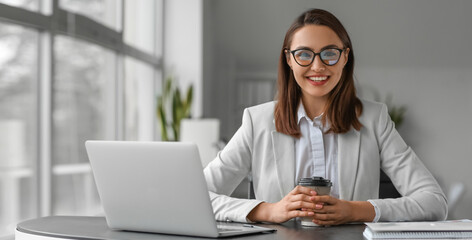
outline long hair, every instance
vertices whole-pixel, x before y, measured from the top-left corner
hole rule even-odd
[[[286,33],[280,56],[278,68],[278,86],[277,101],[274,112],[276,131],[299,138],[301,134],[297,121],[297,115],[298,105],[302,96],[302,92],[295,79],[292,70],[288,64],[285,49],[289,49],[292,41],[293,34],[299,29],[306,25],[310,24],[326,26],[333,30],[341,40],[345,48],[349,48],[348,61],[344,67],[340,80],[333,90],[328,95],[327,107],[322,119],[323,122],[330,121],[330,129],[326,132],[339,133],[347,133],[353,127],[358,131],[362,126],[358,118],[361,115],[363,107],[361,102],[356,95],[353,76],[354,62],[354,56],[351,41],[347,32],[339,20],[334,15],[327,11],[319,9],[312,9],[305,12],[298,17],[291,26]]]

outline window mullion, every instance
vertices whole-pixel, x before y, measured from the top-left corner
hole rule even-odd
[[[125,133],[124,109],[124,101],[125,103],[124,95],[125,63],[124,65],[126,55],[122,52],[117,52],[116,71],[116,76],[115,97],[115,120],[116,118],[115,125],[115,139],[120,140],[124,140],[125,136],[124,131]],[[120,16],[121,18],[120,20],[122,37],[121,41],[125,42],[123,41],[123,34],[125,30],[125,17],[126,19],[125,10],[125,0],[121,0],[121,6],[120,10],[121,12]],[[125,44],[122,45],[125,46]]]
[[[87,17],[71,12],[58,8],[57,13],[58,20],[57,24],[57,31],[65,35],[82,39],[94,43],[111,50],[120,51],[122,48],[122,33],[109,28]]]
[[[124,106],[125,102],[124,95],[124,79],[125,71],[124,60],[125,56],[121,53],[119,53],[117,58],[116,65],[117,69],[116,71],[117,73],[115,89],[115,107],[116,111],[115,112],[116,116],[115,127],[115,136],[117,140],[125,140],[124,128],[125,130],[124,111]]]
[[[40,32],[39,55],[39,119],[39,156],[38,173],[39,183],[38,187],[39,191],[39,216],[47,216],[51,214],[51,207],[52,183],[51,179],[52,163],[51,147],[52,143],[52,79],[53,67],[52,60],[53,54],[52,49],[53,43],[53,39],[50,32]]]
[[[50,18],[44,15],[17,7],[13,7],[5,4],[0,3],[0,19],[9,22],[27,27],[31,27],[40,29],[45,30],[49,28],[50,24]]]

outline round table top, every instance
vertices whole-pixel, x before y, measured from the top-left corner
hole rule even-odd
[[[26,234],[47,237],[45,239],[85,239],[89,240],[94,239],[121,240],[142,240],[177,239],[191,239],[195,237],[187,236],[171,235],[152,233],[148,233],[125,231],[119,231],[108,228],[105,217],[71,216],[49,216],[25,221],[17,224],[17,236],[20,234],[24,235]],[[342,239],[359,240],[364,239],[362,234],[365,227],[363,224],[351,224],[338,226],[324,227],[302,227],[299,221],[290,221],[282,224],[255,224],[262,226],[272,228],[278,230],[274,233],[262,233],[245,236],[244,239],[256,239],[260,240],[267,239],[312,239],[316,240],[319,239]],[[224,238],[227,239],[240,239],[243,237],[239,236],[232,238]],[[18,237],[17,240],[22,240]]]

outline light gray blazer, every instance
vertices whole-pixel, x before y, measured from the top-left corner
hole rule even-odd
[[[340,199],[360,201],[374,200],[380,212],[380,221],[399,221],[444,220],[447,215],[447,204],[445,196],[437,182],[409,146],[407,146],[396,130],[385,105],[363,100],[363,112],[359,119],[363,126],[359,132],[354,129],[346,133],[338,135],[338,174]],[[274,203],[279,201],[295,187],[295,138],[275,131],[274,114],[275,101],[245,109],[241,126],[227,145],[204,170],[212,204],[217,220],[227,220],[245,222],[247,214],[262,201]],[[380,167],[389,176],[402,197],[395,199],[379,199],[379,189]],[[228,197],[238,185],[251,172],[256,200],[240,199]]]

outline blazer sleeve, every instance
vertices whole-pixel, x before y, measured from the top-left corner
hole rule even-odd
[[[409,146],[408,147],[396,130],[393,122],[390,118],[386,106],[382,105],[381,112],[375,128],[380,154],[381,167],[390,178],[402,197],[394,199],[378,199],[372,200],[380,211],[380,216],[379,221],[414,221],[437,220],[445,220],[447,215],[447,202],[445,196],[440,187],[432,175]]]
[[[216,220],[223,221],[249,222],[246,217],[252,209],[262,202],[258,200],[242,199],[228,197],[240,183],[250,172],[251,168],[253,141],[253,122],[249,111],[245,108],[241,126],[223,150],[218,153],[216,158],[205,167],[204,173],[208,188],[212,205]]]

